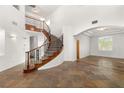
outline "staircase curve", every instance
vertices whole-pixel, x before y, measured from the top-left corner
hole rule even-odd
[[[55,58],[62,52],[63,46],[63,36],[62,34],[59,38],[52,34],[51,33],[49,26],[47,25],[45,21],[42,21],[32,17],[28,16],[26,16],[26,19],[27,21],[25,25],[25,29],[27,30],[43,33],[45,35],[46,39],[43,44],[43,45],[40,46],[31,50],[26,52],[25,55],[25,66],[23,70],[24,73],[29,73],[33,71],[38,70],[38,68],[39,68],[48,63]]]

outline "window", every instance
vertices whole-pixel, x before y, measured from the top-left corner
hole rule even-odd
[[[100,37],[98,40],[98,47],[100,51],[112,51],[112,37],[110,36],[103,36],[105,37]]]

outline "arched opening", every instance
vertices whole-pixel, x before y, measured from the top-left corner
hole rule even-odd
[[[77,61],[79,58],[78,54],[80,54],[80,58],[82,58],[93,55],[94,56],[113,57],[111,58],[124,58],[124,53],[123,55],[124,51],[123,45],[124,37],[124,27],[118,26],[98,26],[100,27],[95,27],[88,29],[87,29],[76,36],[77,44],[76,50],[78,51],[76,53],[77,57]],[[80,41],[80,45],[78,47],[78,41]],[[79,50],[77,49],[80,48]]]

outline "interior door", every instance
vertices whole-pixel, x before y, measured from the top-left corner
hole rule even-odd
[[[76,46],[77,56],[77,60],[80,59],[80,43],[78,39],[76,42]]]

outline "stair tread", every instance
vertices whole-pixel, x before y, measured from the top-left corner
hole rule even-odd
[[[44,54],[43,57],[39,57],[42,58],[37,62],[39,63],[34,63],[34,65],[31,65],[30,70],[33,70],[42,66],[47,63],[58,55],[61,51],[60,50],[62,49],[62,45],[63,45],[61,40],[55,36],[53,35],[52,34],[49,38],[49,31],[48,33],[45,29],[41,31],[43,32],[43,34],[47,37],[48,41],[49,42],[50,42],[48,49],[46,48],[47,49]],[[26,70],[25,68],[24,72]]]

